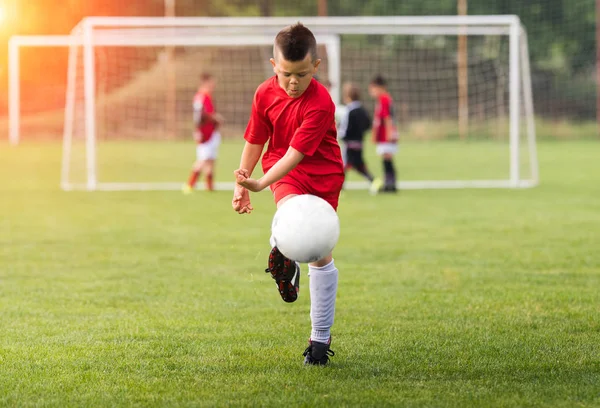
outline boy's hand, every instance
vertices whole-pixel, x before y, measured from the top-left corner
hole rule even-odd
[[[237,184],[236,184],[234,188],[234,193],[232,201],[232,206],[234,210],[240,214],[244,214],[245,213],[249,214],[252,212],[253,208],[250,202],[249,193],[247,189]]]
[[[241,186],[253,192],[258,192],[266,188],[262,184],[260,180],[256,180],[251,178],[249,178],[249,174],[248,170],[244,169],[240,169],[233,171],[236,178],[236,183]]]

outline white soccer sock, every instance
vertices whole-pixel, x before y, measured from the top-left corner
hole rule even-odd
[[[338,281],[338,272],[333,260],[330,263],[322,267],[309,266],[310,288],[311,307],[310,312],[312,325],[311,340],[322,343],[328,343],[330,336],[330,329],[334,322],[335,306]]]
[[[273,248],[276,246],[275,241],[275,239],[273,235],[271,235],[269,241],[272,249]]]

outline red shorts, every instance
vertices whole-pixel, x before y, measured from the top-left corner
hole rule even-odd
[[[270,187],[273,193],[276,204],[286,196],[291,195],[311,194],[319,197],[327,201],[337,211],[339,197],[344,181],[344,175],[314,176],[304,182],[300,179],[295,177],[291,177],[287,175],[277,182],[273,183]]]

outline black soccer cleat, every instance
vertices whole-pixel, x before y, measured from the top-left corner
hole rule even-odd
[[[329,363],[329,357],[333,357],[335,355],[334,351],[330,349],[331,337],[328,343],[322,343],[309,340],[309,345],[306,349],[302,355],[305,356],[304,365],[319,365],[324,366]]]
[[[397,192],[397,188],[395,184],[390,184],[383,186],[380,190],[380,192],[385,193],[395,193]]]
[[[264,271],[271,274],[277,285],[280,295],[284,301],[290,303],[296,301],[298,296],[300,281],[300,269],[298,263],[286,257],[275,247],[270,252],[268,263],[268,268]]]

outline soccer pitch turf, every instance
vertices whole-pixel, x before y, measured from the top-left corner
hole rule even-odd
[[[310,330],[308,280],[303,266],[300,296],[295,304],[283,303],[271,278],[265,272],[269,232],[274,206],[268,192],[253,195],[254,214],[240,217],[231,210],[231,192],[183,194],[176,192],[61,192],[58,186],[61,145],[50,143],[27,143],[16,148],[0,147],[0,406],[507,406],[600,406],[600,143],[588,142],[539,143],[542,185],[528,190],[450,190],[404,191],[395,196],[370,196],[364,191],[345,191],[340,203],[341,239],[334,254],[340,278],[332,348],[336,354],[328,368],[302,366],[302,355]],[[241,145],[225,144],[218,178],[229,179]],[[159,173],[170,164],[153,162],[153,152],[138,148],[136,156]]]

